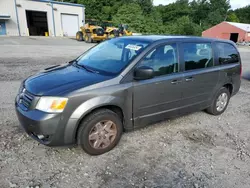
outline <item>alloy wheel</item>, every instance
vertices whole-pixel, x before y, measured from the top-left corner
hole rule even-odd
[[[92,147],[96,149],[102,149],[106,148],[111,145],[114,141],[117,135],[117,128],[116,124],[113,121],[108,120],[102,121],[101,121],[94,125],[89,134],[89,142],[91,146]]]
[[[220,112],[224,110],[227,105],[228,101],[228,97],[227,93],[223,93],[220,95],[219,96],[216,102],[216,108],[218,112]]]

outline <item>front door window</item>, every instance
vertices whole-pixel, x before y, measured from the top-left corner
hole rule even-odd
[[[177,44],[168,44],[156,48],[145,57],[142,61],[140,65],[143,66],[141,65],[147,66],[153,68],[155,75],[156,76],[160,76],[175,73],[177,73],[179,69],[178,66],[178,65]]]

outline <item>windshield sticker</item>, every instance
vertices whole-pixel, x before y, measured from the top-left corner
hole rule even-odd
[[[131,44],[128,45],[124,48],[137,51],[141,49],[143,47],[135,45]]]

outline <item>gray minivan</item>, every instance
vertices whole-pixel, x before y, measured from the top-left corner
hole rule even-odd
[[[212,115],[221,115],[226,109],[230,98],[239,91],[241,80],[241,62],[240,55],[235,44],[229,41],[196,37],[180,36],[131,36],[112,39],[99,44],[67,64],[50,67],[41,72],[26,79],[22,83],[15,101],[17,115],[22,126],[29,135],[41,143],[50,146],[70,145],[78,143],[88,154],[95,155],[102,154],[112,149],[119,141],[123,132],[131,130],[166,119],[201,110],[205,110]]]

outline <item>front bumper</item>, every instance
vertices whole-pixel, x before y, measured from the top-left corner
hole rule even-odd
[[[37,110],[31,110],[25,111],[19,107],[17,103],[15,103],[16,113],[20,123],[25,132],[34,139],[43,144],[49,146],[59,146],[70,145],[75,143],[75,138],[73,134],[68,135],[67,133],[65,136],[65,128],[69,121],[64,119],[63,114],[53,114],[47,113]],[[71,121],[69,122],[75,123],[77,122]]]

